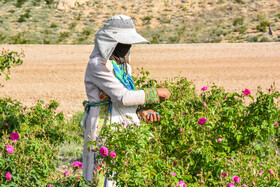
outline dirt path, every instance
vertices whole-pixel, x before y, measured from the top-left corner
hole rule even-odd
[[[209,85],[213,82],[218,85],[224,87],[229,91],[241,91],[247,88],[254,92],[259,85],[264,89],[268,89],[271,84],[275,82],[278,89],[280,88],[280,43],[245,43],[243,44],[190,44],[156,45],[137,45],[133,47],[131,59],[133,69],[142,67],[146,70],[150,71],[151,77],[161,80],[170,79],[175,76],[181,75],[193,81],[198,88]],[[11,80],[4,83],[5,87],[0,89],[0,97],[5,96],[10,96],[21,101],[27,105],[34,103],[36,99],[41,99],[46,101],[54,99],[61,103],[61,110],[68,114],[76,110],[82,110],[82,101],[86,99],[85,91],[83,81],[85,69],[93,46],[89,45],[73,45],[69,46],[61,45],[0,45],[1,50],[2,48],[19,51],[22,48],[25,52],[24,64],[22,66],[12,70]]]

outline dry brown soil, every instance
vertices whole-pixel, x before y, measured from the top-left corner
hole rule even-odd
[[[135,45],[132,49],[131,63],[135,73],[137,68],[143,68],[151,72],[151,77],[159,80],[172,79],[172,77],[180,75],[194,81],[199,91],[202,86],[212,85],[212,81],[219,86],[223,86],[226,90],[240,92],[246,88],[250,89],[254,93],[259,85],[264,89],[268,89],[274,81],[278,90],[280,87],[280,43],[252,43],[236,44],[225,43],[221,44],[199,44],[143,45]],[[7,96],[17,99],[27,105],[33,104],[38,98],[46,101],[54,99],[61,103],[59,110],[63,110],[69,117],[73,111],[82,110],[82,102],[86,97],[83,80],[86,66],[93,47],[92,45],[0,45],[1,48],[19,51],[22,47],[26,55],[23,65],[12,70],[11,80],[4,83],[4,88],[0,88],[0,97]]]

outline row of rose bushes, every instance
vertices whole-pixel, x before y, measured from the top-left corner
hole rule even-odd
[[[112,124],[105,127],[102,131],[102,138],[106,138],[106,142],[100,152],[99,158],[105,160],[106,164],[105,170],[108,177],[117,182],[118,186],[242,186],[275,186],[280,185],[279,176],[279,131],[280,111],[278,102],[280,94],[273,86],[264,92],[259,88],[254,97],[248,88],[237,92],[230,93],[214,85],[209,88],[204,86],[199,93],[191,82],[184,78],[180,78],[173,82],[165,82],[159,84],[155,81],[147,78],[144,71],[144,76],[137,79],[136,84],[141,87],[167,87],[173,96],[167,101],[155,106],[142,106],[142,108],[151,108],[159,112],[161,116],[161,121],[156,123],[124,127],[120,124]],[[115,159],[103,153],[105,148],[116,153]],[[96,142],[92,142],[90,146],[94,147]]]

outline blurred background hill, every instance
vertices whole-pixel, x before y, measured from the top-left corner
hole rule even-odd
[[[5,44],[93,44],[95,34],[105,20],[116,14],[124,14],[132,17],[139,32],[153,43],[198,43],[253,42],[276,42],[280,41],[280,2],[277,0],[140,0],[133,0],[129,1],[119,0],[24,0],[0,0],[0,43]]]

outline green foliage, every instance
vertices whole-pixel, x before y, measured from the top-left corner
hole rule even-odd
[[[3,73],[6,77],[6,80],[8,80],[10,79],[9,74],[10,74],[10,70],[11,68],[16,66],[20,66],[23,62],[21,58],[25,56],[24,55],[23,51],[20,53],[12,51],[4,50],[4,48],[1,52],[0,57],[0,77]]]
[[[243,25],[244,23],[244,18],[242,17],[238,18],[235,18],[233,21],[233,25],[235,26],[239,25]]]
[[[237,29],[237,31],[241,34],[247,33],[246,32],[248,28],[249,27],[247,27],[243,25],[242,26],[238,26]]]
[[[57,24],[53,23],[51,23],[50,27],[52,28],[56,28],[57,26]]]
[[[52,3],[53,5],[55,1],[53,0],[44,0],[46,4],[51,5]]]
[[[189,186],[226,186],[232,182],[232,176],[239,176],[243,184],[250,185],[253,180],[258,186],[279,186],[279,157],[275,151],[278,147],[277,142],[279,138],[279,126],[274,125],[280,122],[280,111],[278,101],[280,94],[273,86],[271,91],[265,92],[258,90],[255,96],[235,92],[231,93],[214,85],[198,94],[192,83],[184,78],[178,78],[173,82],[167,82],[159,83],[147,78],[148,72],[142,71],[142,76],[135,82],[138,88],[147,87],[167,87],[172,95],[168,100],[157,105],[145,106],[141,108],[151,108],[161,114],[161,121],[151,124],[143,123],[139,126],[132,125],[124,127],[120,124],[112,124],[104,127],[101,133],[101,138],[106,138],[105,145],[110,152],[115,151],[117,158],[97,156],[106,161],[107,176],[117,182],[117,186],[176,186],[179,181],[184,181]],[[205,124],[197,124],[200,118],[207,119]],[[258,176],[260,170],[264,171],[264,175]],[[89,145],[95,147],[95,142],[90,142]],[[272,169],[272,175],[267,171]],[[221,138],[220,143],[217,138]],[[225,177],[220,176],[225,173]]]
[[[256,29],[261,32],[266,32],[267,31],[267,27],[270,26],[270,22],[267,20],[261,20],[259,25],[256,26]]]
[[[18,8],[23,7],[21,6],[29,0],[16,0],[16,2],[15,6]]]
[[[240,4],[244,4],[245,2],[242,0],[236,0],[234,1]]]
[[[260,41],[261,42],[270,42],[269,38],[264,36],[263,36]]]

